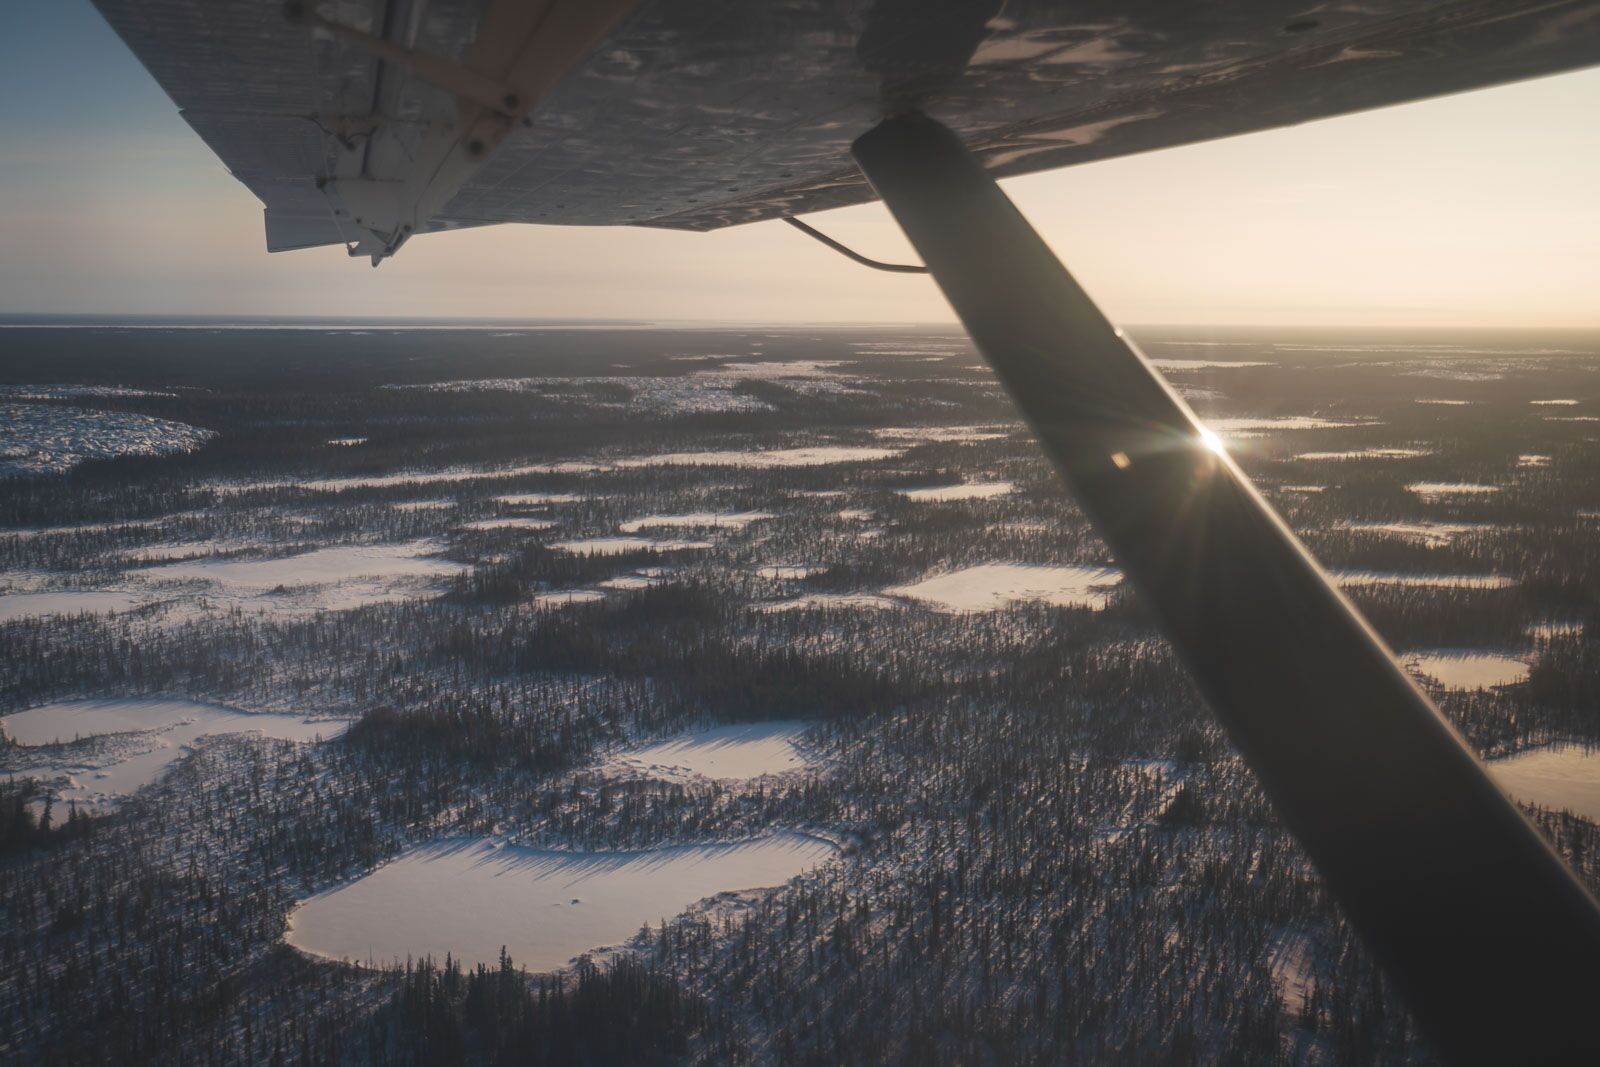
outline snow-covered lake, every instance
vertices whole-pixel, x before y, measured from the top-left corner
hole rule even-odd
[[[303,742],[337,736],[350,725],[342,720],[313,721],[299,715],[251,713],[229,707],[175,699],[124,699],[55,702],[0,718],[8,735],[24,748],[5,773],[51,779],[65,775],[68,782],[54,793],[63,805],[69,800],[88,808],[107,808],[156,780],[204,735],[256,732],[270,738]],[[55,761],[32,757],[27,748],[86,740],[104,739],[83,753],[60,754]]]
[[[142,603],[142,598],[133,593],[111,590],[59,590],[52,591],[25,592],[0,595],[0,623],[22,618],[104,613],[126,611]]]
[[[1432,679],[1447,688],[1467,690],[1485,689],[1518,683],[1526,680],[1529,674],[1529,663],[1524,659],[1500,653],[1489,653],[1467,649],[1439,649],[1426,652],[1402,654],[1400,659],[1409,671]]]
[[[1210,418],[1202,420],[1205,426],[1220,436],[1238,439],[1253,438],[1280,431],[1320,429],[1347,428],[1365,424],[1347,420],[1337,420],[1311,416],[1272,416],[1268,417],[1240,417]]]
[[[1011,493],[1014,489],[1013,483],[1005,481],[997,482],[980,482],[925,488],[896,490],[912,502],[933,502],[993,498]]]
[[[903,448],[859,446],[814,446],[769,450],[734,450],[669,453],[621,460],[615,465],[623,469],[656,466],[723,466],[768,469],[814,466],[895,458],[905,453]]]
[[[133,573],[148,579],[167,581],[202,581],[208,583],[218,596],[244,599],[244,606],[279,615],[321,610],[341,610],[422,595],[435,589],[436,581],[463,573],[469,567],[431,555],[442,548],[437,542],[423,540],[392,544],[332,546],[288,556],[260,559],[206,559],[149,567]],[[288,590],[307,590],[298,595]]]
[[[1487,765],[1492,777],[1513,796],[1524,801],[1557,810],[1568,810],[1589,820],[1600,821],[1600,751],[1576,745],[1553,745],[1528,750],[1502,759],[1489,761]]]
[[[303,951],[329,958],[380,964],[429,955],[442,962],[447,952],[467,969],[479,963],[495,965],[503,945],[517,963],[535,972],[563,968],[582,953],[625,943],[644,925],[671,918],[698,901],[722,892],[775,887],[831,859],[837,850],[830,842],[788,831],[742,843],[676,846],[640,852],[574,853],[494,844],[486,840],[454,839],[416,848],[363,878],[309,898],[291,914],[287,942]]]
[[[952,443],[972,443],[1005,439],[1012,433],[1007,427],[989,425],[985,426],[938,426],[877,428],[872,431],[873,436],[884,439],[923,442]]]
[[[727,725],[678,736],[619,753],[607,762],[605,770],[655,778],[675,779],[696,777],[743,780],[802,769],[808,762],[797,743],[810,724],[803,721],[789,720]]]
[[[1082,566],[1051,566],[1016,564],[983,564],[932,576],[911,584],[884,589],[886,595],[912,599],[942,610],[957,612],[982,612],[999,610],[1017,601],[1037,601],[1058,606],[1081,606],[1103,609],[1122,575],[1114,568]]]

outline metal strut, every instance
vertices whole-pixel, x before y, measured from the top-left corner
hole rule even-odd
[[[874,269],[888,272],[925,274],[929,271],[925,266],[889,263],[872,259],[858,253],[824,234],[797,218],[790,216],[784,216],[783,221],[850,259],[856,262]]]
[[[1498,787],[1463,742],[1178,396],[1101,313],[954,133],[928,117],[913,115],[889,119],[854,143],[853,156],[906,233],[1146,604],[1152,607],[1210,704],[1351,921],[1399,987],[1418,1022],[1444,1055],[1460,1063],[1600,1063],[1600,907]]]

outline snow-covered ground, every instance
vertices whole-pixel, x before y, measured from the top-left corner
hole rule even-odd
[[[1019,601],[1037,601],[1058,606],[1104,607],[1121,578],[1120,572],[1112,568],[1081,566],[1050,566],[998,563],[969,567],[931,576],[914,583],[885,589],[884,594],[918,601],[940,610],[956,612],[982,612],[999,610]]]
[[[19,592],[0,595],[0,622],[33,617],[39,618],[83,614],[99,614],[131,610],[144,602],[144,597],[134,592],[111,590],[86,590],[67,589],[52,591]]]
[[[1349,450],[1299,453],[1294,458],[1298,460],[1315,461],[1346,461],[1368,459],[1394,459],[1417,458],[1431,454],[1431,450],[1407,447],[1372,447]]]
[[[1348,428],[1364,424],[1347,420],[1336,420],[1311,416],[1272,416],[1268,417],[1240,417],[1208,418],[1203,420],[1206,426],[1220,436],[1237,439],[1253,438],[1280,431]]]
[[[1414,673],[1431,679],[1448,688],[1468,690],[1483,689],[1513,684],[1526,680],[1529,674],[1529,664],[1525,659],[1510,655],[1466,649],[1438,649],[1425,652],[1408,653],[1401,657],[1407,669]]]
[[[195,450],[216,435],[213,431],[141,414],[88,410],[64,405],[0,402],[0,475],[64,473],[85,460],[137,455],[156,456]]]
[[[1516,579],[1503,575],[1412,574],[1396,572],[1357,570],[1339,570],[1331,573],[1338,586],[1355,587],[1378,585],[1390,585],[1421,588],[1429,587],[1471,589],[1494,589],[1507,588],[1516,584]]]
[[[288,556],[260,559],[201,559],[144,568],[132,574],[154,582],[206,582],[207,594],[238,601],[246,608],[285,616],[320,610],[340,610],[421,596],[438,590],[437,581],[466,572],[467,566],[433,556],[442,547],[434,541],[420,540],[402,543],[334,546]]]
[[[607,772],[670,780],[699,778],[746,780],[769,774],[780,774],[802,769],[809,764],[798,743],[809,724],[801,720],[778,721],[728,725],[678,736],[618,753],[601,768]]]
[[[714,545],[705,541],[675,540],[656,540],[640,537],[598,537],[554,542],[549,546],[557,550],[577,555],[598,556],[620,555],[638,551],[669,551],[710,549]]]
[[[536,972],[563,968],[582,953],[623,944],[645,925],[673,917],[696,902],[722,892],[777,886],[831,859],[838,849],[819,838],[788,832],[740,843],[678,846],[639,852],[564,852],[495,844],[488,840],[452,839],[417,848],[362,878],[308,899],[292,913],[287,941],[310,954],[362,963],[384,964],[431,955],[441,962],[448,953],[466,968],[496,962],[503,947],[520,964]]]
[[[829,465],[839,463],[872,461],[896,458],[904,454],[904,448],[835,445],[786,448],[664,453],[652,456],[636,457],[618,461],[616,466],[623,469],[656,466],[723,466],[767,469]]]
[[[471,521],[462,524],[463,529],[475,530],[520,529],[531,531],[538,531],[551,529],[557,525],[556,521],[522,516],[502,516]]]
[[[1554,745],[1527,750],[1505,758],[1490,761],[1487,765],[1492,777],[1512,795],[1524,801],[1557,810],[1568,810],[1587,819],[1600,821],[1600,751],[1576,745]]]
[[[1011,493],[1015,488],[1013,483],[1005,481],[995,482],[972,482],[953,485],[924,488],[896,490],[912,502],[936,502],[993,498]]]
[[[1437,482],[1423,481],[1407,485],[1406,488],[1424,501],[1431,502],[1457,497],[1481,496],[1499,492],[1501,487],[1490,485],[1461,482]]]
[[[779,612],[801,610],[891,610],[902,606],[901,602],[890,598],[873,594],[815,593],[788,600],[763,602],[756,605],[757,610],[768,612]]]
[[[748,511],[744,512],[701,512],[669,515],[659,514],[626,521],[619,525],[619,530],[625,534],[634,534],[646,529],[667,527],[680,528],[700,528],[741,529],[754,522],[776,518],[774,513],[763,511]]]
[[[1451,543],[1460,537],[1493,529],[1490,524],[1478,523],[1449,523],[1425,521],[1408,522],[1355,522],[1347,524],[1345,528],[1355,531],[1389,536],[1433,547],[1441,547]]]
[[[347,721],[313,720],[297,715],[246,712],[225,706],[172,699],[125,699],[58,702],[33,708],[1,718],[7,735],[23,747],[3,773],[32,776],[58,785],[51,791],[63,805],[70,800],[85,809],[108,809],[157,779],[204,735],[256,732],[266,737],[303,742],[336,736],[348,727]],[[70,746],[64,751],[55,748],[47,757],[28,749],[56,745]]]

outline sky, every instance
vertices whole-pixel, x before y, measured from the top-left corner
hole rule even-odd
[[[679,319],[739,322],[949,322],[951,313],[927,277],[887,275],[854,265],[776,221],[702,234],[620,228],[504,226],[419,237],[376,271],[337,248],[266,254],[259,205],[192,133],[165,95],[85,0],[8,0],[7,32],[0,36],[0,314],[220,315]],[[1600,327],[1600,68],[1519,84],[1006,181],[1006,190],[1113,320],[1123,324]],[[808,221],[869,256],[906,261],[916,258],[880,204],[811,215]]]

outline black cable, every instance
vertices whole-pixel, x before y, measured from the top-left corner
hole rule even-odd
[[[782,220],[845,256],[867,267],[888,272],[924,274],[929,273],[926,266],[886,263],[865,257],[836,241],[796,218],[786,216]]]

